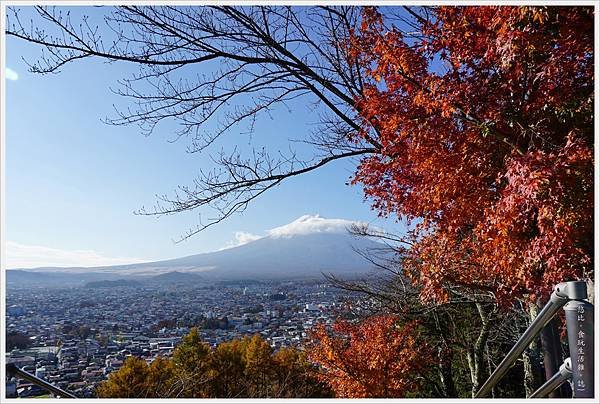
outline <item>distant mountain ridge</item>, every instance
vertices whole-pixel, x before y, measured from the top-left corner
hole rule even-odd
[[[89,288],[103,288],[124,287],[138,287],[143,285],[138,281],[133,280],[129,279],[116,279],[114,280],[108,280],[92,281],[85,283],[84,287]]]
[[[351,276],[368,272],[374,266],[357,252],[373,249],[381,249],[383,245],[367,238],[355,238],[346,233],[328,231],[284,236],[272,235],[261,238],[240,246],[213,252],[193,255],[180,258],[153,262],[97,267],[72,267],[68,268],[46,267],[18,271],[8,270],[7,275],[7,282],[35,278],[34,272],[46,279],[51,273],[60,278],[70,275],[85,275],[87,281],[95,281],[105,279],[126,278],[152,278],[168,282],[175,281],[225,280],[254,279],[261,280],[313,278],[321,277],[323,272]]]

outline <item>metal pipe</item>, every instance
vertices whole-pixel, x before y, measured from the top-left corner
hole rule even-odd
[[[541,398],[546,397],[565,382],[571,379],[572,375],[571,363],[570,358],[567,358],[556,373],[533,393],[531,394],[529,398]]]
[[[502,361],[480,389],[474,397],[477,398],[486,397],[492,389],[511,367],[533,339],[537,336],[542,329],[554,316],[569,300],[569,298],[561,294],[556,289],[552,294],[548,302],[527,329],[522,335]]]
[[[542,346],[543,358],[543,364],[545,376],[545,380],[550,380],[559,371],[560,367],[563,363],[564,359],[563,359],[557,318],[555,317],[543,328],[540,334],[540,338]],[[557,389],[551,392],[548,396],[550,398],[573,397],[567,383],[563,383],[560,389]]]
[[[6,373],[21,378],[41,387],[57,396],[68,398],[77,398],[75,395],[59,388],[32,374],[23,370],[18,367],[13,363],[6,363]]]
[[[594,306],[587,301],[571,300],[564,308],[570,355],[572,359],[573,381],[572,380],[573,398],[594,398]]]

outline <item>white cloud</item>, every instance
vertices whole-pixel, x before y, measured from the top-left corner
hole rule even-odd
[[[7,241],[5,250],[6,254],[5,264],[7,269],[22,268],[31,268],[51,266],[62,267],[80,267],[103,266],[135,263],[148,261],[136,258],[118,257],[110,257],[104,256],[92,250],[63,250],[49,247],[32,245],[26,245],[11,241]]]
[[[221,250],[227,249],[240,246],[259,239],[263,237],[263,236],[256,235],[251,233],[241,231],[237,231],[234,236],[234,240],[227,243]]]
[[[285,225],[267,230],[266,231],[266,237],[277,238],[288,238],[297,235],[305,235],[317,233],[347,233],[351,226],[355,224],[360,226],[367,225],[367,222],[353,221],[342,219],[327,219],[316,215],[304,215],[300,217],[292,222]],[[235,239],[227,243],[221,250],[237,247],[262,238],[265,236],[258,235],[241,231],[235,232]],[[370,230],[377,230],[379,229],[369,225]]]
[[[5,78],[8,80],[14,81],[18,80],[18,73],[11,69],[7,67],[5,69]]]
[[[235,233],[235,238],[238,245],[242,245],[255,240],[262,238],[262,236],[256,235],[251,233],[239,231]]]
[[[316,233],[346,233],[352,224],[363,224],[359,222],[342,219],[328,219],[321,217],[318,215],[305,215],[286,225],[274,228],[267,231],[268,235],[272,237],[290,237],[294,235],[304,235]]]

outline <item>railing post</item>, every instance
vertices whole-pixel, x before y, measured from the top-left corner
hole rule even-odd
[[[573,300],[564,306],[569,348],[572,365],[572,386],[574,398],[594,398],[594,306],[588,302],[583,300]]]
[[[562,354],[560,335],[558,329],[558,319],[555,317],[541,330],[540,337],[543,355],[543,364],[546,380],[550,380],[558,372],[564,361]],[[547,396],[550,398],[564,398],[571,397],[572,395],[571,389],[568,383],[563,383],[560,387],[553,391]],[[537,303],[539,308],[543,308],[539,299]]]

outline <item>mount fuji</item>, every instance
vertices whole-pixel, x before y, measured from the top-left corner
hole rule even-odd
[[[374,267],[360,252],[386,249],[384,245],[365,237],[354,237],[348,233],[348,229],[354,222],[342,219],[328,219],[315,215],[306,215],[286,225],[269,230],[266,235],[245,237],[243,244],[213,252],[199,254],[173,259],[152,262],[96,267],[44,267],[22,270],[8,270],[7,275],[8,283],[24,281],[23,277],[33,278],[43,272],[43,277],[53,274],[62,278],[68,275],[76,275],[86,280],[125,278],[144,278],[161,276],[165,279],[184,279],[188,282],[196,278],[200,280],[279,280],[321,277],[323,273],[332,273],[340,276],[354,276],[366,273]]]

